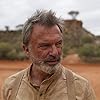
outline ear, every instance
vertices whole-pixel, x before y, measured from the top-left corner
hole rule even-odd
[[[27,46],[23,44],[23,48],[25,52],[26,55],[29,56],[29,51],[28,46]]]

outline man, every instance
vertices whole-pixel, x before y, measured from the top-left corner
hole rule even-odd
[[[31,66],[28,68],[11,76],[7,79],[6,78],[5,84],[3,90],[3,96],[4,100],[95,100],[95,96],[93,90],[89,84],[87,80],[80,76],[69,70],[64,68],[60,63],[62,55],[63,40],[62,27],[62,23],[60,19],[56,17],[54,12],[50,11],[43,11],[45,10],[39,11],[38,9],[31,18],[27,20],[23,28],[23,47],[26,54],[30,59],[32,62]]]

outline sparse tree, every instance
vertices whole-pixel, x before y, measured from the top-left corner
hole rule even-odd
[[[5,26],[5,30],[8,31],[9,31],[9,26]]]
[[[72,19],[74,19],[74,21],[79,13],[78,11],[71,11],[67,13],[72,16]]]

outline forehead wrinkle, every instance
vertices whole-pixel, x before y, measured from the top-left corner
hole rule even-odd
[[[49,39],[40,40],[37,42],[41,44],[42,43],[56,43],[60,41],[64,41],[60,38],[56,38],[58,39],[48,40]]]
[[[51,40],[58,39],[59,38],[60,40],[64,38],[62,37],[62,33],[61,34],[59,28],[57,26],[53,26],[56,27],[57,29],[55,29],[53,27],[51,28],[49,27],[48,28],[44,26],[42,26],[37,24],[36,26],[34,26],[33,31],[31,36],[31,39],[32,41],[39,39],[41,40],[42,39],[44,42],[48,42],[51,39]],[[53,38],[53,37],[56,37],[56,38]],[[38,30],[38,28],[40,29]],[[51,36],[52,38],[50,38]],[[40,27],[40,28],[39,27]],[[55,36],[56,35],[56,36]]]

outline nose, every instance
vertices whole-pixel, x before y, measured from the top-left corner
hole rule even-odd
[[[56,46],[54,44],[51,48],[50,53],[50,55],[54,56],[58,55],[58,50]]]

